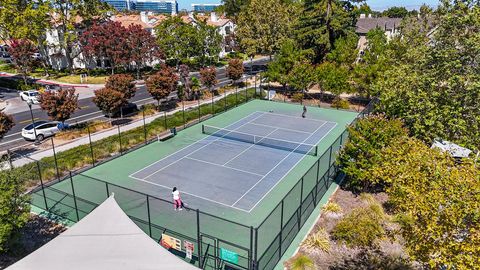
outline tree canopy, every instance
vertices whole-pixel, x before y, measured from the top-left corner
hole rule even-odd
[[[78,103],[78,94],[75,93],[75,89],[72,88],[68,89],[61,89],[57,91],[49,91],[43,92],[40,96],[40,106],[47,114],[52,120],[64,122],[64,121],[69,119],[72,114],[79,108]]]
[[[15,125],[12,117],[9,115],[5,113],[0,111],[0,139],[2,139],[9,130]]]
[[[173,68],[165,66],[163,66],[161,70],[154,74],[148,77],[146,81],[147,90],[150,94],[157,102],[159,104],[161,100],[167,98],[172,92],[176,90],[177,85],[179,78],[175,73]]]

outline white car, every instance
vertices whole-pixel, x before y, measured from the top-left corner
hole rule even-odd
[[[33,104],[38,104],[39,102],[39,97],[40,93],[38,91],[34,90],[26,90],[28,91],[24,91],[20,92],[20,96],[23,101],[31,102]]]
[[[55,121],[37,121],[32,124],[27,125],[27,126],[22,129],[22,136],[25,140],[32,141],[36,140],[41,141],[45,138],[54,135],[60,131],[59,127],[62,123]],[[36,134],[36,139],[35,136],[35,132]],[[35,125],[35,130],[34,128]]]

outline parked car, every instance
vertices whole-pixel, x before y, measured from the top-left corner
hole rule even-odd
[[[30,102],[34,104],[38,104],[39,102],[38,97],[39,99],[39,92],[36,90],[26,90],[28,91],[24,91],[20,92],[20,96],[23,101],[25,101]]]
[[[127,116],[132,114],[138,111],[138,107],[136,104],[132,103],[128,103],[128,104],[117,110],[111,113],[106,113],[105,116],[112,118],[119,116]]]
[[[45,121],[41,120],[28,125],[22,129],[22,136],[25,140],[29,141],[33,141],[37,139],[39,141],[41,141],[47,137],[52,136],[59,132],[60,131],[62,127],[62,123],[61,122],[53,121]],[[36,134],[36,139],[35,136],[35,132]]]

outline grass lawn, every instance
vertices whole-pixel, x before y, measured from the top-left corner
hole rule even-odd
[[[81,84],[80,75],[66,75],[64,76],[56,76],[49,78],[52,80],[58,81],[59,82],[75,84]],[[89,77],[85,83],[90,84],[104,84],[106,80],[110,76],[106,76],[102,75],[101,76]]]

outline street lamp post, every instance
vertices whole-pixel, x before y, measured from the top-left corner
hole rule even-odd
[[[30,111],[32,124],[34,132],[35,140],[35,144],[39,143],[38,142],[37,134],[35,125],[34,118],[32,110],[32,102],[29,100],[28,99],[27,103]]]

